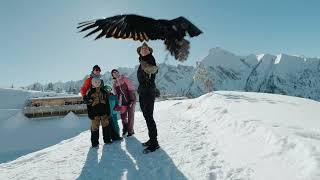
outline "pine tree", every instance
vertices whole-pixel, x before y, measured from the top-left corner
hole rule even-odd
[[[37,82],[38,83],[35,83],[32,85],[31,90],[40,91],[44,90],[43,89],[43,88],[41,84]]]
[[[73,88],[72,91],[73,94],[78,94],[80,92],[75,88]]]
[[[73,92],[71,86],[70,86],[67,92],[70,94]]]
[[[56,91],[56,93],[62,93],[62,89],[61,88],[57,88]]]
[[[51,81],[47,86],[46,91],[53,91],[54,90],[53,83]]]

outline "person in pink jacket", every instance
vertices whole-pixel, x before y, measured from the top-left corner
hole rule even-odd
[[[115,110],[121,111],[120,112],[120,114],[122,122],[123,127],[122,134],[123,136],[127,134],[127,137],[132,136],[134,133],[134,127],[133,129],[134,123],[134,116],[136,100],[135,89],[131,81],[125,76],[120,74],[118,70],[114,68],[111,72],[112,78],[114,79],[113,88],[114,91],[119,101],[119,106],[117,106]]]

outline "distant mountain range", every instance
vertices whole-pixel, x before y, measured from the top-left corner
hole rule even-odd
[[[180,65],[176,66],[165,64],[166,63],[159,64],[160,69],[156,81],[157,86],[160,90],[162,95],[196,97],[213,90],[222,90],[245,91],[271,93],[295,96],[307,98],[320,101],[320,58],[309,58],[284,54],[276,55],[266,54],[242,56],[236,55],[221,48],[217,47],[210,50],[207,56],[197,63],[196,67]],[[71,81],[64,83],[54,83],[50,89],[61,91],[65,91],[77,93],[82,84],[83,80]],[[138,66],[131,68],[119,68],[120,72],[127,75],[134,83],[137,88],[138,82],[136,76],[136,71]],[[106,72],[103,76],[105,83],[112,84],[110,72]],[[45,85],[37,84],[40,89],[48,89],[48,84]],[[35,84],[28,86],[29,89],[35,87]]]

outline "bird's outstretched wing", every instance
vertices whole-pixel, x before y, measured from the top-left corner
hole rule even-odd
[[[135,15],[118,15],[112,17],[90,21],[79,23],[78,29],[82,29],[79,31],[82,32],[91,29],[95,28],[84,37],[86,37],[91,35],[97,32],[101,31],[99,35],[94,39],[98,39],[104,36],[107,38],[113,37],[114,38],[131,39],[135,40],[144,41],[160,39],[164,39],[166,30],[165,31],[165,26],[161,28],[157,28],[159,25],[159,22],[156,20],[151,18]]]
[[[190,37],[194,37],[199,35],[203,32],[200,29],[193,24],[187,19],[181,16],[177,18],[170,21],[176,26],[179,26],[179,31],[181,31],[185,33],[185,32],[189,32],[188,33]]]
[[[189,52],[189,48],[190,46],[188,41],[184,39],[187,33],[192,37],[200,35],[202,31],[185,18],[181,17],[172,20],[168,20],[162,19],[156,20],[152,18],[131,14],[125,15],[119,15],[102,19],[100,19],[79,23],[78,29],[80,29],[80,32],[91,30],[85,37],[89,36],[95,33],[100,32],[95,39],[98,39],[102,37],[109,38],[133,39],[133,40],[142,42],[152,40],[164,40],[167,49],[177,60],[183,61],[187,59]]]
[[[97,32],[101,31],[99,35],[94,39],[98,39],[104,36],[107,38],[113,37],[114,38],[130,39],[142,41],[154,40],[161,39],[161,40],[183,38],[187,32],[191,37],[199,35],[201,32],[199,29],[186,19],[184,17],[180,17],[172,20],[162,20],[164,19],[157,20],[147,17],[136,15],[131,14],[127,15],[119,15],[107,18],[90,21],[79,23],[78,29],[82,32],[90,29],[94,29],[85,36],[85,37],[89,36]]]

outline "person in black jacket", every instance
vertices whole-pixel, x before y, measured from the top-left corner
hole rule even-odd
[[[87,101],[87,105],[88,115],[91,121],[91,139],[92,147],[98,147],[99,143],[99,128],[100,124],[102,125],[103,137],[104,142],[107,143],[112,143],[111,139],[110,120],[110,110],[108,97],[108,93],[101,87],[102,81],[98,78],[93,78],[92,81],[92,86],[87,95],[88,100]]]
[[[147,146],[143,151],[143,153],[147,153],[152,152],[159,148],[159,144],[157,138],[157,129],[155,121],[153,117],[153,113],[156,94],[156,87],[155,82],[156,74],[158,70],[155,59],[152,54],[152,48],[145,43],[136,49],[139,55],[139,60],[140,64],[137,72],[137,76],[139,84],[138,90],[139,96],[140,106],[147,125],[149,138],[148,142],[142,143],[143,146]]]

